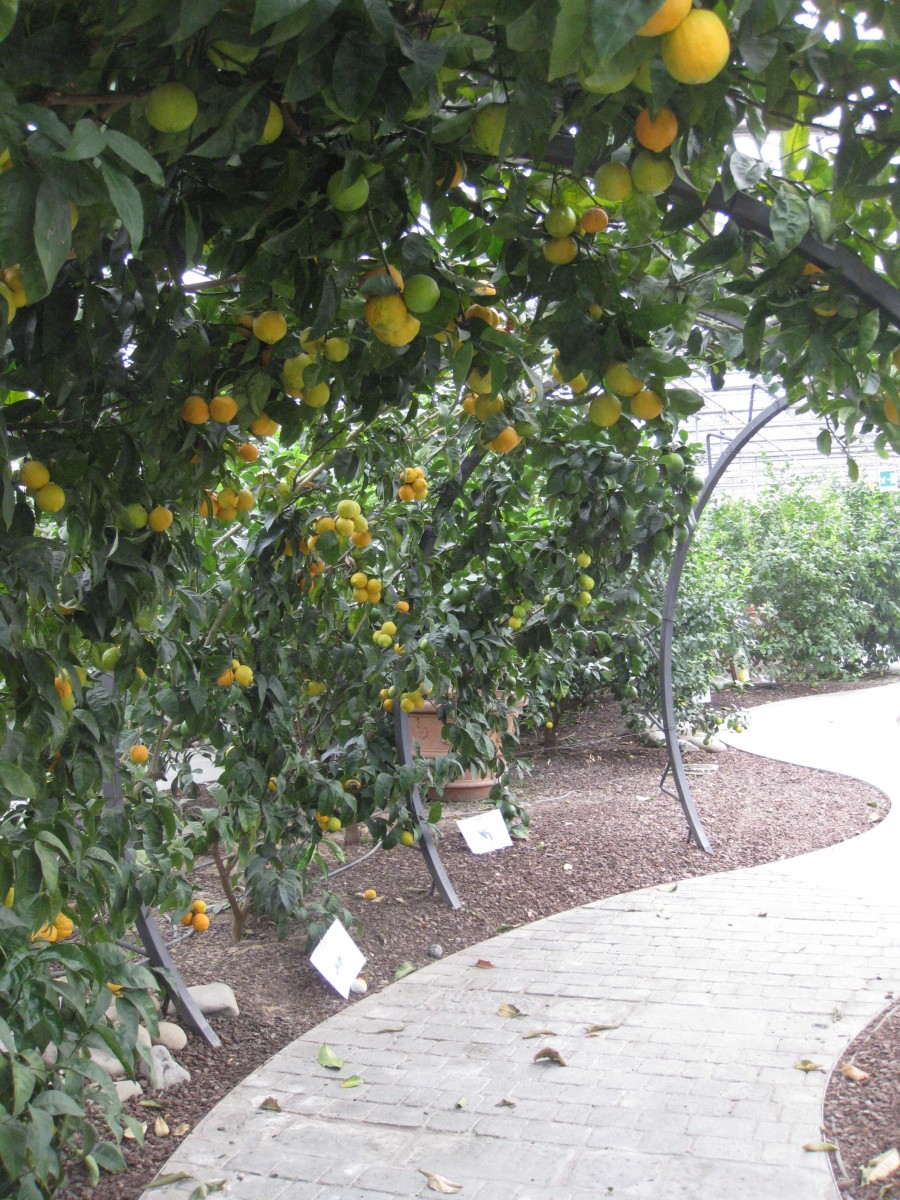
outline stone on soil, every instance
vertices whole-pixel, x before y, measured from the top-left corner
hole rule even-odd
[[[143,1094],[143,1087],[139,1082],[127,1079],[118,1080],[114,1085],[120,1101],[123,1103],[138,1096]]]
[[[162,1045],[155,1045],[150,1052],[150,1064],[141,1062],[141,1072],[148,1077],[152,1089],[158,1091],[173,1087],[184,1082],[189,1082],[191,1078],[190,1074],[186,1069],[176,1062],[167,1048]]]
[[[181,1027],[173,1022],[161,1021],[158,1027],[158,1034],[154,1040],[155,1044],[164,1045],[171,1053],[177,1053],[187,1045],[187,1035]]]
[[[221,981],[208,984],[189,987],[188,992],[205,1016],[221,1014],[237,1017],[240,1012],[235,995],[231,987]]]

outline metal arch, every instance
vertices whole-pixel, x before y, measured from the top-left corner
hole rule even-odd
[[[696,807],[684,766],[679,740],[675,711],[672,666],[675,614],[682,573],[700,516],[722,476],[745,445],[767,424],[788,407],[787,398],[776,400],[747,424],[722,453],[709,475],[692,510],[688,536],[676,546],[670,568],[663,607],[660,643],[660,687],[663,711],[663,726],[669,762],[660,787],[671,795],[663,786],[667,774],[671,771],[677,795],[690,831],[698,847],[711,854],[712,847]]]

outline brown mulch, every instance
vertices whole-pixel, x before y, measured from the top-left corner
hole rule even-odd
[[[525,748],[532,770],[517,781],[516,792],[532,811],[530,837],[497,855],[471,856],[455,826],[455,818],[480,810],[481,805],[446,802],[439,849],[464,908],[454,912],[432,893],[423,857],[415,849],[380,850],[332,882],[358,923],[352,934],[368,960],[363,971],[370,993],[392,983],[401,964],[425,965],[435,944],[448,954],[513,927],[611,895],[691,876],[755,865],[817,849],[862,833],[887,812],[887,800],[870,786],[851,780],[730,750],[718,755],[697,752],[687,759],[702,769],[690,777],[696,800],[715,851],[710,857],[689,845],[679,805],[658,791],[666,752],[642,745],[629,733],[616,704],[609,703],[589,711],[565,714],[545,744]],[[308,963],[305,936],[299,930],[280,943],[264,921],[252,925],[244,942],[232,944],[227,909],[215,915],[209,932],[178,943],[172,953],[188,984],[224,980],[234,989],[242,1011],[238,1019],[212,1018],[224,1048],[213,1052],[194,1035],[177,1059],[191,1071],[192,1081],[158,1095],[168,1127],[192,1126],[239,1081],[289,1041],[346,1006]],[[145,1145],[122,1144],[130,1168],[123,1175],[103,1177],[94,1190],[76,1173],[62,1195],[68,1200],[134,1200],[175,1149],[174,1138],[153,1136],[155,1111],[132,1101],[128,1110],[150,1124]],[[863,1161],[892,1143],[878,1120],[890,1114],[883,1106],[847,1108],[839,1104],[829,1126],[858,1141]],[[204,860],[195,870],[195,888],[214,909],[224,903],[213,863]],[[805,684],[787,689],[756,689],[723,693],[744,707],[812,690]],[[894,1041],[880,1049],[896,1062],[897,1026],[888,1025]],[[363,836],[362,846],[348,850],[348,859],[361,858],[371,847]],[[362,892],[375,888],[379,900],[365,902]],[[855,1102],[862,1093],[844,1089]]]

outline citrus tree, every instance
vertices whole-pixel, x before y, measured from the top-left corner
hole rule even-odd
[[[897,16],[884,1],[730,0],[706,8],[684,0],[442,0],[238,0],[26,3],[0,2],[0,328],[4,358],[0,516],[0,897],[0,1184],[5,1195],[50,1196],[74,1155],[92,1172],[116,1168],[122,1125],[113,1091],[86,1055],[98,1037],[133,1068],[139,1015],[150,1021],[147,974],[116,946],[143,903],[180,917],[191,907],[187,873],[198,851],[215,856],[240,934],[251,909],[318,929],[336,906],[319,884],[341,852],[330,833],[361,820],[386,847],[417,840],[405,803],[413,783],[492,763],[512,705],[540,723],[588,650],[600,675],[632,698],[654,612],[654,569],[684,532],[698,484],[683,424],[728,368],[745,368],[822,417],[821,450],[852,456],[852,437],[871,430],[882,453],[900,447],[895,347],[900,339],[854,275],[827,267],[839,247],[888,285],[896,281]],[[455,756],[439,768],[397,762],[390,717],[432,698],[445,717]],[[222,772],[207,798],[193,795],[183,765],[172,793],[158,788],[161,771],[203,747]],[[125,806],[109,805],[102,789],[119,772],[125,775]],[[496,799],[514,827],[524,821],[502,780]],[[754,199],[755,229],[727,214]]]

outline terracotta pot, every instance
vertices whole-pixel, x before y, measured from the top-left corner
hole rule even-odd
[[[432,760],[451,754],[454,750],[444,739],[442,733],[443,722],[429,701],[424,706],[408,716],[411,739],[421,758]],[[487,798],[497,778],[492,774],[481,774],[468,770],[460,777],[446,784],[444,788],[444,798],[450,800],[482,800]],[[492,732],[490,736],[496,747],[500,750],[500,736]],[[429,799],[436,799],[437,793],[433,788],[428,791]],[[511,731],[513,718],[511,714],[508,720]]]

